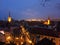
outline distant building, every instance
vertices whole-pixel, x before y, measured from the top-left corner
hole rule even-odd
[[[44,24],[49,25],[51,24],[49,16],[47,20],[48,21],[44,21]]]
[[[53,38],[53,41],[57,44],[55,45],[59,45],[60,39],[60,35],[59,37],[60,34],[56,31],[53,30],[53,28],[48,28],[49,25],[42,24],[42,23],[37,21],[33,21],[31,22],[27,21],[25,22],[29,25],[26,27],[25,28],[26,25],[23,27],[28,30],[30,34],[33,39],[31,39],[35,42],[39,39],[35,36],[39,35],[40,36],[40,40],[41,40],[46,37],[47,38],[50,40]],[[48,22],[50,22],[49,19]]]

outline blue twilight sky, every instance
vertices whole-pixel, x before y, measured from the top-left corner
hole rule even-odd
[[[7,19],[7,18],[9,14],[9,10],[13,19],[18,19],[18,20],[22,19],[33,18],[44,18],[45,19],[49,16],[51,18],[60,18],[60,9],[56,8],[60,6],[60,0],[48,0],[44,1],[46,0],[41,1],[43,0],[0,0],[0,20],[3,19]],[[45,6],[43,6],[44,2],[45,1]]]

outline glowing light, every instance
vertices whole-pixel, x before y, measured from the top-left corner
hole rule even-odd
[[[37,19],[33,18],[35,19],[26,19],[26,21],[46,21],[43,19]]]
[[[27,35],[30,33],[26,32]]]
[[[24,39],[22,37],[21,35],[21,39]]]
[[[23,42],[20,43],[23,44]]]
[[[45,21],[44,24],[48,25],[47,21],[46,23]]]
[[[8,35],[7,40],[10,40],[12,38],[9,36]]]
[[[31,40],[27,38],[27,42],[29,43],[33,43],[32,42]]]
[[[50,20],[48,18],[48,26],[50,24]]]
[[[44,24],[49,25],[50,25],[50,20],[48,18],[48,21],[45,21]]]
[[[25,32],[25,28],[22,26],[21,26],[23,33]]]
[[[0,33],[5,34],[4,31],[0,31]]]
[[[14,38],[18,40],[19,38],[18,37]]]
[[[8,20],[8,22],[11,22],[11,17],[9,15]]]
[[[32,41],[30,40],[27,42],[32,43]]]

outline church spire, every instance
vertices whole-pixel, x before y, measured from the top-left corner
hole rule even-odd
[[[10,12],[9,11],[8,22],[11,22],[12,18],[11,20]]]
[[[48,17],[48,25],[50,25],[50,17]]]

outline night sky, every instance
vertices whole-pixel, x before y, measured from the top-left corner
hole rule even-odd
[[[60,18],[60,0],[0,0],[0,20],[2,20],[7,19],[7,18],[9,14],[10,11],[10,13],[12,18],[15,19],[19,20],[23,19],[34,18],[44,18],[45,19],[49,16],[51,18]]]

